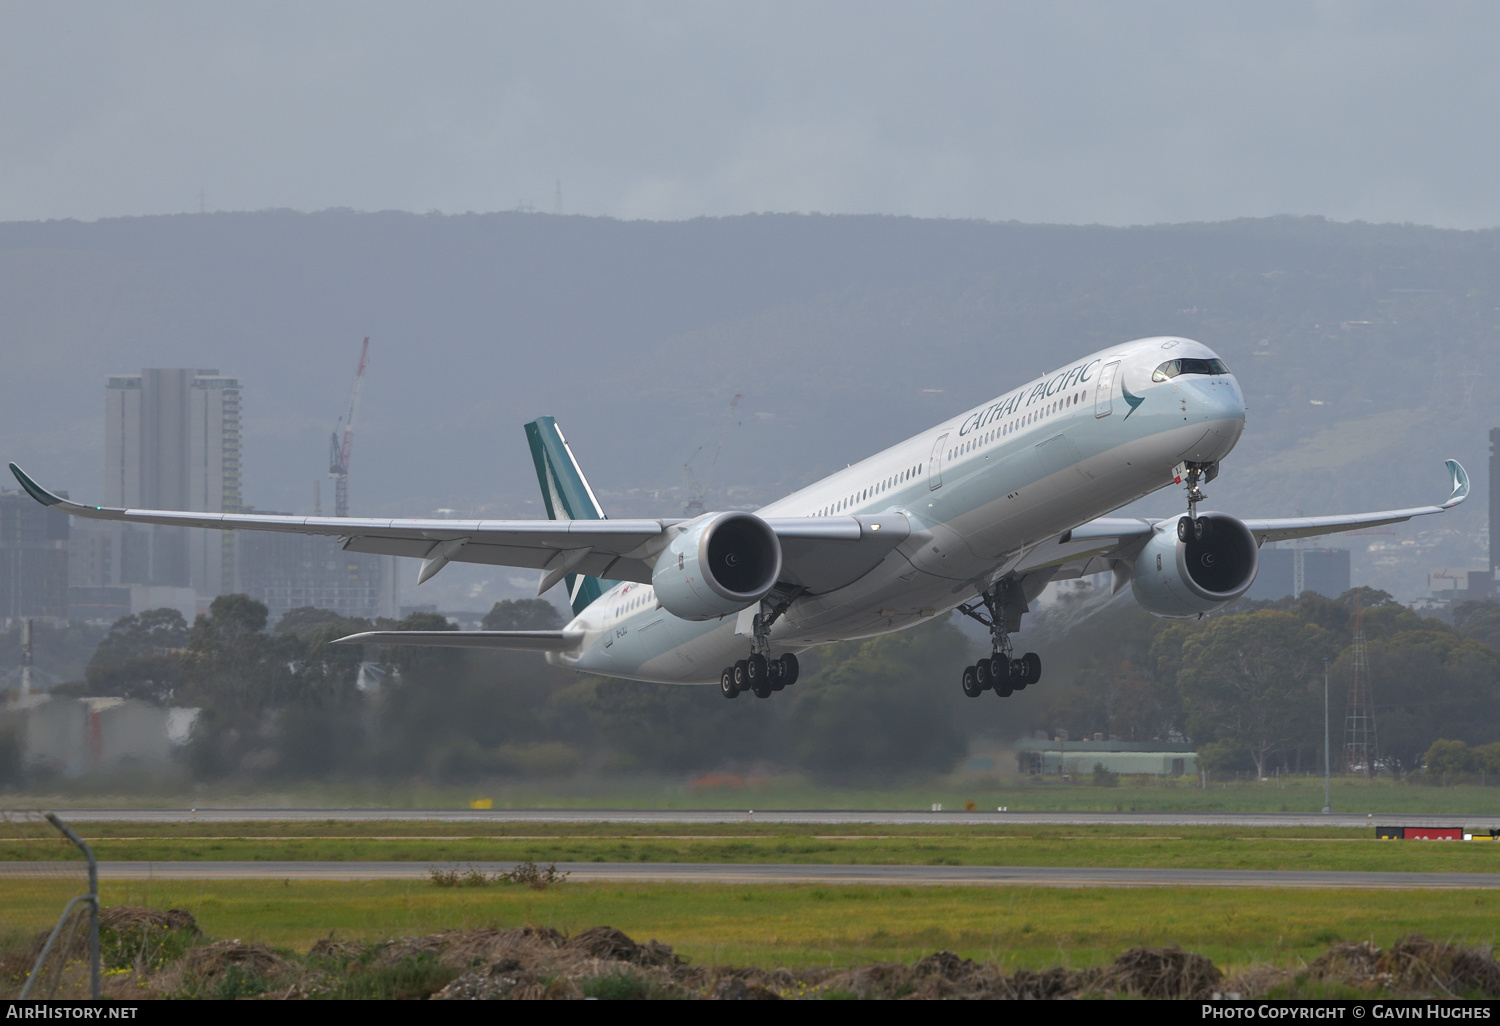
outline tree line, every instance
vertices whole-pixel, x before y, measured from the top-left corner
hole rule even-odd
[[[1461,604],[1450,623],[1419,615],[1372,589],[1356,589],[1334,600],[1308,593],[1294,601],[1244,602],[1202,621],[1160,621],[1096,588],[1068,586],[1026,626],[1047,667],[1043,683],[1007,699],[961,697],[957,681],[984,644],[947,618],[892,635],[822,647],[805,652],[800,683],[770,699],[723,700],[716,688],[670,686],[584,676],[549,665],[536,653],[331,644],[339,637],[369,629],[445,630],[453,625],[432,612],[373,622],[310,608],[293,610],[269,628],[265,606],[243,595],[222,596],[190,626],[175,609],[153,610],[118,620],[95,649],[80,680],[53,693],[118,696],[202,710],[184,756],[195,779],[372,777],[456,781],[485,777],[793,769],[824,779],[864,782],[952,770],[980,737],[1002,744],[1024,733],[1193,743],[1203,765],[1216,774],[1321,771],[1325,679],[1335,755],[1340,752],[1357,617],[1365,639],[1383,771],[1403,776],[1422,769],[1445,780],[1500,777],[1488,770],[1500,727],[1500,604]],[[549,629],[562,625],[557,609],[543,600],[497,602],[483,623],[486,629]]]
[[[1100,732],[1130,740],[1190,739],[1209,769],[1221,772],[1321,771],[1326,681],[1334,771],[1339,770],[1357,629],[1362,629],[1378,744],[1379,770],[1401,776],[1423,768],[1428,750],[1440,739],[1479,746],[1500,739],[1500,606],[1493,602],[1467,602],[1452,609],[1452,623],[1415,613],[1377,589],[1355,588],[1334,600],[1313,593],[1274,601],[1240,601],[1225,612],[1199,621],[1158,621],[1131,604],[1115,603],[1051,647],[1071,666],[1067,686],[1039,693],[1026,713],[1029,722],[1082,735]],[[1048,616],[1063,622],[1096,597],[1088,588],[1062,596]]]

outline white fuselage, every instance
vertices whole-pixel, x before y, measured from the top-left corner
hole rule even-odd
[[[796,599],[772,628],[772,646],[782,652],[898,630],[948,612],[1018,565],[1034,547],[1172,483],[1174,468],[1185,461],[1210,464],[1228,454],[1244,429],[1244,396],[1232,374],[1184,375],[1153,382],[1152,372],[1167,360],[1215,358],[1200,342],[1161,336],[1118,345],[1073,362],[756,511],[763,516],[842,516],[865,513],[903,513],[911,523],[911,535],[871,572],[843,589]],[[736,615],[708,621],[685,621],[658,607],[651,585],[624,582],[603,594],[568,625],[585,633],[581,648],[548,655],[549,661],[585,672],[664,683],[716,683],[723,668],[749,652],[749,638],[736,633]]]

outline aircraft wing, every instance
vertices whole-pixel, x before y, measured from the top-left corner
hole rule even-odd
[[[12,462],[9,468],[23,488],[41,504],[80,517],[145,524],[235,530],[258,530],[340,537],[346,550],[423,559],[417,583],[425,582],[450,562],[467,562],[544,570],[540,593],[570,573],[650,584],[653,563],[683,519],[511,520],[364,519],[123,509],[78,504],[47,491]],[[907,519],[898,513],[839,517],[767,518],[783,546],[783,578],[815,595],[847,585],[871,570],[911,533]]]
[[[1098,518],[1033,548],[1018,564],[1015,572],[1022,573],[1052,567],[1058,567],[1055,580],[1108,571],[1113,561],[1132,558],[1162,520],[1143,518]],[[1247,519],[1243,521],[1260,543],[1322,535],[1402,522],[1420,516],[1444,512],[1465,501],[1470,492],[1470,482],[1466,471],[1457,461],[1451,459],[1444,462],[1450,474],[1452,489],[1449,498],[1440,504],[1402,509],[1326,516],[1270,519]]]
[[[580,631],[554,630],[537,631],[381,631],[360,633],[337,639],[334,644],[394,644],[436,647],[485,648],[535,651],[563,651],[577,648],[585,635]]]
[[[1456,506],[1467,499],[1470,489],[1470,482],[1466,470],[1455,460],[1444,461],[1451,477],[1452,490],[1448,499],[1440,504],[1395,510],[1343,515],[1257,520],[1244,520],[1246,525],[1261,543],[1314,536],[1402,522],[1420,516],[1443,512]]]

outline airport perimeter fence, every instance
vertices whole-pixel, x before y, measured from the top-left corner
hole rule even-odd
[[[0,859],[7,863],[4,887],[0,892],[0,997],[46,999],[98,999],[100,990],[99,908],[97,866],[89,846],[54,814],[30,811],[0,811]]]

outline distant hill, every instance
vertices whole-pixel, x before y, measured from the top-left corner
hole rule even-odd
[[[1210,506],[1247,514],[1318,512],[1432,501],[1444,493],[1441,458],[1464,459],[1482,492],[1468,508],[1403,552],[1371,554],[1354,538],[1356,578],[1412,596],[1427,565],[1466,565],[1485,526],[1486,430],[1500,421],[1500,234],[1290,218],[1119,229],[847,216],[768,215],[645,223],[521,213],[450,216],[333,210],[0,224],[0,433],[5,455],[82,498],[100,492],[104,375],[149,366],[215,367],[244,379],[246,497],[259,508],[311,511],[313,480],[326,474],[327,436],[347,401],[360,338],[373,338],[351,478],[355,514],[422,514],[442,507],[500,515],[536,515],[535,482],[519,425],[542,412],[556,415],[611,512],[677,514],[687,496],[684,460],[702,475],[721,431],[725,446],[709,482],[709,506],[757,505],[1074,356],[1125,338],[1174,332],[1203,340],[1229,361],[1250,394],[1250,430],[1210,491]],[[1149,508],[1167,515],[1180,503],[1164,493]],[[723,426],[733,393],[745,393],[733,420]],[[1416,540],[1416,529],[1383,541]]]

